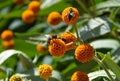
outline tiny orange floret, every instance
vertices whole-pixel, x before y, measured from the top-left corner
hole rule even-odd
[[[10,30],[4,30],[1,35],[1,39],[7,41],[13,39],[14,35],[14,33]]]
[[[89,61],[93,58],[94,54],[94,49],[91,45],[87,44],[82,44],[78,46],[75,51],[75,56],[76,60],[78,60],[80,62],[84,63]]]
[[[64,39],[65,39],[65,44],[73,43],[71,44],[66,46],[66,49],[67,51],[72,49],[76,44],[77,37],[76,39],[75,35],[70,32],[65,32],[61,34],[60,37]]]
[[[67,24],[72,24],[76,22],[77,22],[77,21],[79,17],[79,13],[77,9],[73,7],[68,7],[64,9],[62,13],[62,17],[63,21]]]
[[[85,72],[77,71],[74,73],[73,74],[71,78],[71,81],[89,81],[89,77],[88,76]]]
[[[39,66],[38,71],[39,76],[44,79],[47,80],[52,76],[52,67],[50,65],[46,64],[43,64]]]
[[[5,49],[13,49],[14,45],[14,40],[10,40],[8,41],[3,41],[3,45]]]
[[[47,18],[47,22],[52,25],[58,25],[62,20],[61,16],[59,12],[51,12],[48,16]]]
[[[29,10],[27,10],[23,12],[22,15],[22,20],[26,23],[33,23],[35,19],[35,15],[33,11]]]
[[[61,56],[65,54],[66,50],[66,46],[65,42],[60,39],[53,39],[50,41],[49,48],[48,46],[50,54],[54,56]]]
[[[12,1],[16,4],[20,4],[24,3],[24,0],[14,0]]]
[[[47,48],[46,48],[40,44],[39,43],[36,47],[37,51],[43,53],[45,53],[47,50]]]
[[[35,13],[39,12],[40,8],[40,2],[38,1],[31,1],[28,6],[28,9],[33,11]]]
[[[17,75],[12,75],[9,80],[10,81],[22,81],[22,80],[21,76]]]

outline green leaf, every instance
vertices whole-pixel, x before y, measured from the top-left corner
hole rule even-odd
[[[89,78],[90,81],[91,81],[99,77],[105,77],[109,78],[105,71],[104,70],[100,70],[98,71],[92,72],[88,74]],[[110,71],[109,70],[110,74],[114,77],[114,80],[116,78],[114,73]]]
[[[98,67],[97,63],[93,60],[90,61],[85,63],[81,63],[77,61],[77,63],[76,61],[77,65],[76,69],[81,71],[89,73],[90,72],[96,69],[96,67]]]
[[[113,7],[120,7],[120,3],[119,5],[120,1],[120,0],[109,0],[105,1],[101,3],[96,6],[96,9],[100,9]]]
[[[82,40],[85,40],[97,37],[104,35],[110,32],[111,30],[107,21],[103,20],[103,19],[98,17],[98,18],[91,19],[87,22],[89,23],[87,23],[83,26],[79,28],[80,34]]]
[[[105,63],[109,69],[113,70],[112,71],[116,76],[119,81],[120,79],[120,68],[110,57],[108,53],[103,61],[103,63]],[[99,52],[98,53],[101,58],[104,58],[104,54]]]
[[[33,64],[30,58],[26,56],[27,55],[23,53],[23,52],[15,50],[5,50],[7,51],[3,51],[0,55],[0,66],[2,64],[8,59],[12,56],[14,55],[18,55],[18,56],[22,62],[23,65],[25,69],[29,69],[33,68]]]
[[[3,18],[7,19],[12,18],[21,18],[21,15],[24,10],[16,10],[18,11],[13,11],[6,14],[0,14],[0,17]]]
[[[6,73],[5,68],[1,67],[0,68],[0,79],[5,78],[6,77]]]
[[[101,40],[96,40],[90,43],[95,49],[107,48],[115,50],[119,48],[120,46],[120,45],[119,41],[118,41],[114,39],[99,39]]]
[[[31,58],[35,56],[35,54],[39,54],[38,53],[36,49],[36,44],[32,44],[27,42],[23,39],[18,39],[20,38],[17,39],[16,37],[15,41],[15,45],[14,49],[17,50],[19,50],[27,54],[27,56],[31,57]]]
[[[5,0],[0,2],[3,4],[0,4],[0,10],[5,7],[11,5],[12,1],[13,0]]]
[[[63,0],[61,0],[61,1],[54,4],[49,7],[43,9],[39,12],[40,16],[47,16],[50,12],[54,11],[58,11],[59,12],[63,11],[63,9],[69,6],[71,6],[71,4],[69,3],[67,3]]]
[[[68,65],[67,68],[65,68],[62,72],[63,75],[70,74],[72,74],[71,71],[72,70],[77,67],[75,63],[72,63]]]

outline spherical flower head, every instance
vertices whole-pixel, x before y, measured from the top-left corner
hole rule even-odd
[[[3,41],[3,45],[5,49],[12,49],[14,46],[14,40],[10,40],[8,41]]]
[[[77,71],[72,75],[71,80],[72,81],[89,81],[89,78],[87,74],[83,72],[79,71]]]
[[[76,44],[77,43],[75,43],[77,39],[74,34],[73,34],[70,32],[65,32],[61,34],[60,37],[64,39],[65,39],[65,44],[71,43],[72,41],[72,44],[66,46],[66,49],[67,51],[72,49]]]
[[[14,33],[10,30],[4,30],[1,35],[1,39],[7,41],[13,39],[14,35]]]
[[[38,73],[40,77],[46,80],[49,79],[52,74],[52,67],[51,66],[47,64],[42,64],[44,65],[40,65],[38,69]]]
[[[64,9],[62,13],[62,17],[63,21],[67,24],[72,24],[76,22],[77,22],[77,21],[79,17],[79,13],[77,9],[73,7],[68,7]]]
[[[46,49],[43,45],[39,44],[36,46],[37,51],[43,53],[47,51],[47,47]]]
[[[48,16],[47,18],[47,22],[52,25],[58,25],[62,20],[61,16],[59,12],[51,12]]]
[[[40,8],[40,2],[38,1],[31,1],[28,6],[28,9],[33,11],[35,13],[39,12]]]
[[[93,58],[94,54],[94,48],[88,44],[82,44],[78,46],[75,51],[75,58],[80,62],[84,63],[89,61]]]
[[[22,20],[26,23],[33,23],[35,19],[35,15],[33,11],[29,10],[27,10],[23,12],[22,15]]]
[[[20,4],[24,3],[24,0],[14,0],[12,1],[16,4]]]
[[[48,49],[49,47],[49,51],[51,55],[56,56],[61,56],[65,54],[66,50],[66,46],[65,42],[60,39],[53,39],[52,41],[51,39]]]
[[[22,81],[22,78],[18,75],[12,75],[9,80],[10,81]]]

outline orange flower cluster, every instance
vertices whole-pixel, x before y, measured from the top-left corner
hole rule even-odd
[[[82,44],[78,46],[75,51],[75,58],[80,62],[84,63],[89,61],[93,58],[94,54],[94,48],[88,44]]]
[[[51,66],[47,64],[42,64],[44,65],[40,65],[38,69],[38,73],[40,77],[46,80],[48,80],[52,74],[52,67]]]
[[[38,1],[31,1],[28,5],[28,9],[23,12],[22,15],[22,20],[26,23],[33,23],[35,20],[35,15],[38,11],[39,13],[40,7],[40,2]]]
[[[58,25],[62,20],[61,16],[59,12],[51,12],[48,16],[47,18],[47,22],[52,25]]]
[[[13,37],[14,39],[14,33],[10,30],[4,30],[1,35],[1,39],[3,40],[3,45],[5,49],[12,49],[14,46],[14,42]]]
[[[71,80],[72,81],[89,81],[89,77],[88,76],[85,72],[77,71],[72,75]]]
[[[18,75],[12,75],[9,80],[10,81],[22,81],[22,78]]]
[[[67,48],[66,49],[67,51],[72,49],[76,44],[76,40],[77,40],[75,36],[73,36],[75,35],[70,32],[65,32],[61,34],[60,37],[64,39],[65,39],[65,44],[66,44],[70,44],[65,47]],[[73,43],[71,44],[68,43]]]
[[[51,55],[56,56],[60,56],[64,55],[64,54],[66,51],[66,46],[65,42],[60,39],[53,39],[52,41],[51,39],[48,49],[49,47],[49,51]]]
[[[30,23],[34,22],[35,18],[35,16],[34,12],[30,10],[27,10],[23,12],[22,16],[22,20],[27,23]]]
[[[39,12],[40,8],[40,2],[36,1],[31,1],[28,6],[28,9],[33,11],[35,13]]]

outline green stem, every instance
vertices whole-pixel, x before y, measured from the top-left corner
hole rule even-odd
[[[72,25],[75,30],[77,36],[77,40],[82,44],[83,43],[80,38],[79,35],[78,30],[75,24],[72,24]]]
[[[100,60],[95,56],[92,58],[96,61],[97,61],[98,64],[104,69],[108,76],[111,80],[111,81],[115,81],[112,77],[111,75],[101,60]]]

